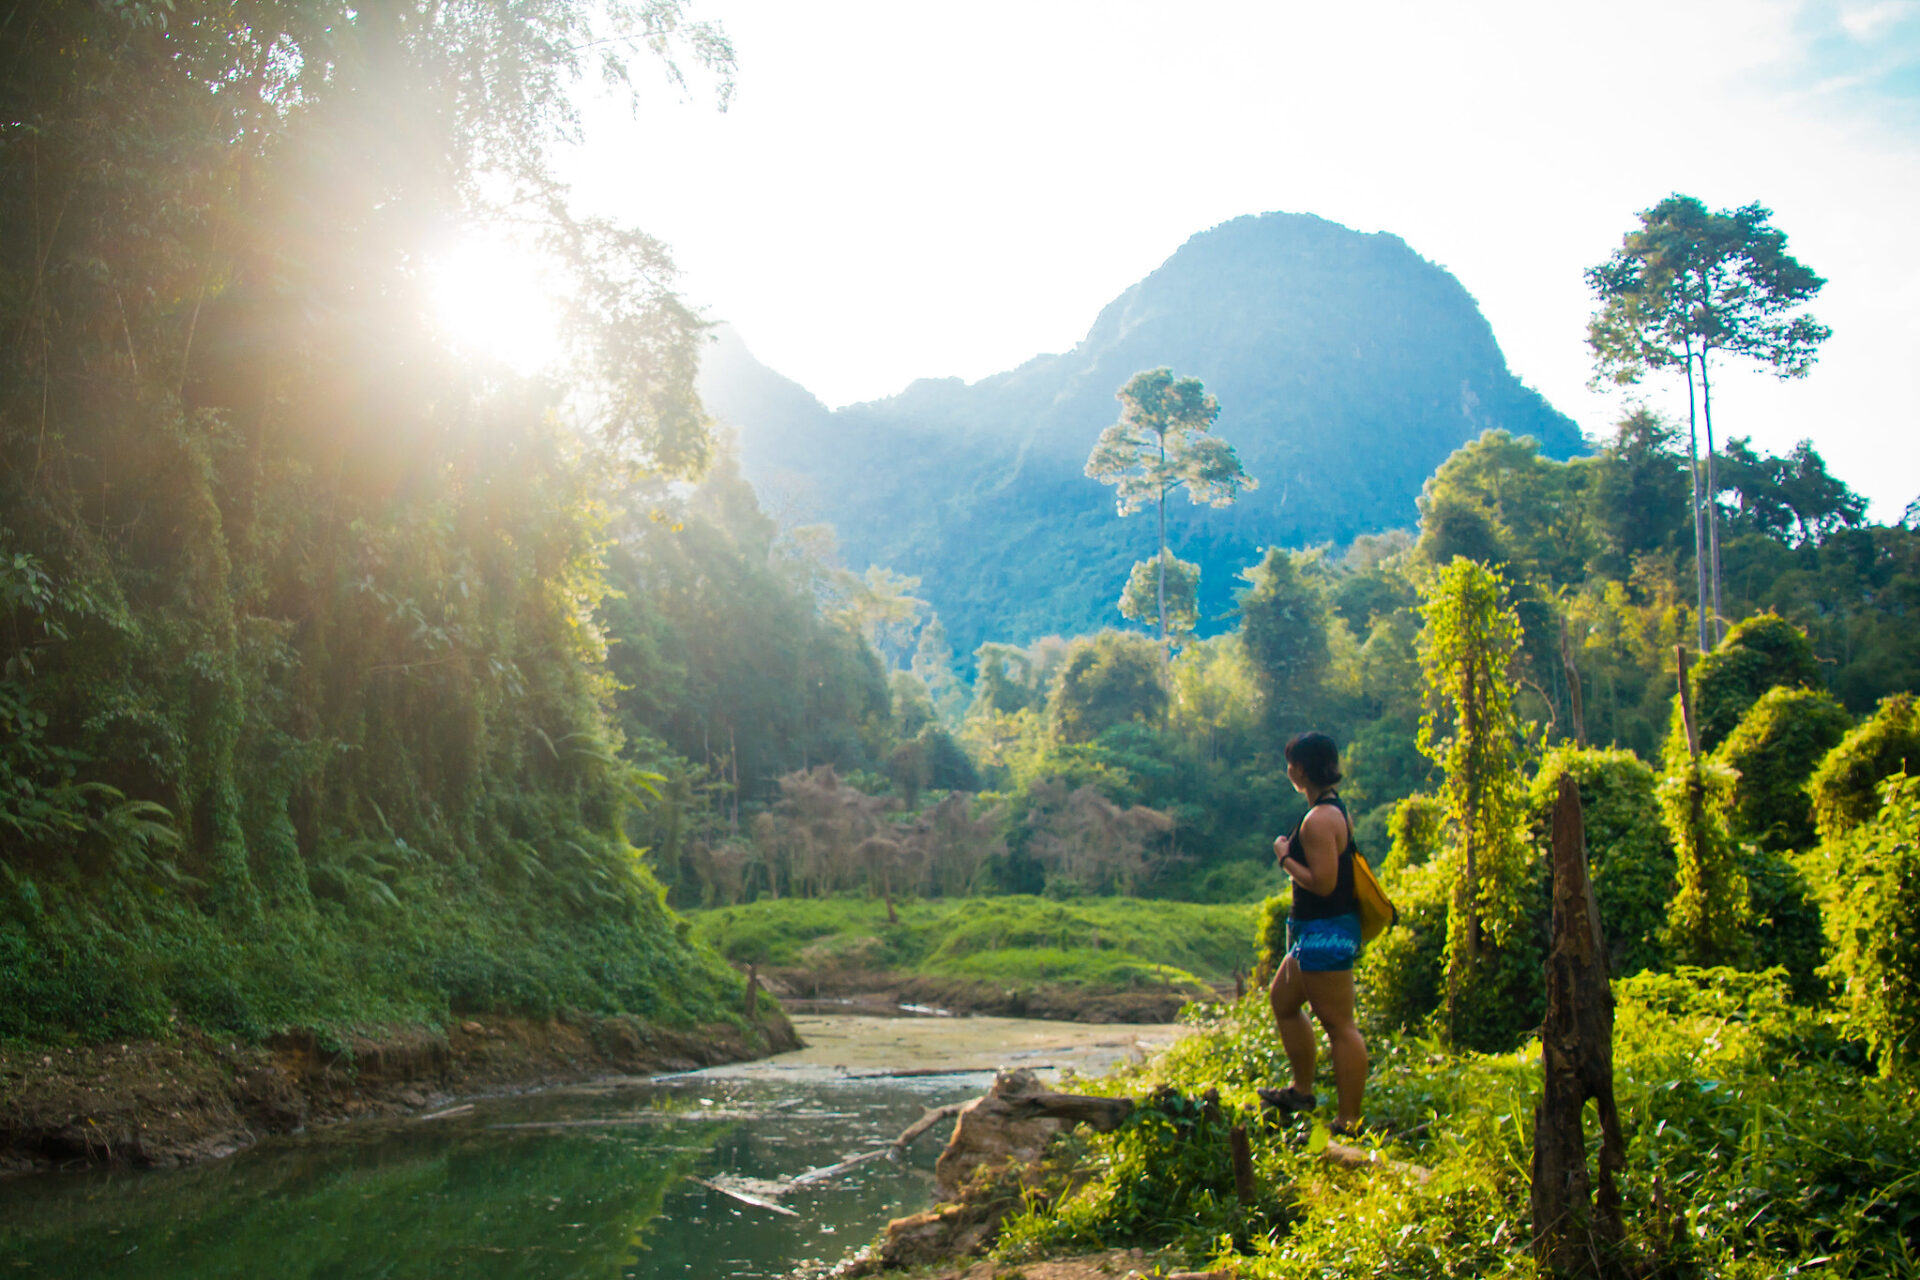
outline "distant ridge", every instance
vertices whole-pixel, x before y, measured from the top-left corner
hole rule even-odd
[[[1202,632],[1222,630],[1243,570],[1269,545],[1304,546],[1412,524],[1421,483],[1453,449],[1491,427],[1534,436],[1557,458],[1582,448],[1576,425],[1513,376],[1477,304],[1455,278],[1389,233],[1362,234],[1311,215],[1271,213],[1240,217],[1192,237],[1161,266],[1105,307],[1078,346],[967,385],[959,379],[918,380],[896,396],[830,411],[797,384],[757,363],[737,335],[723,331],[702,368],[701,390],[711,413],[738,430],[744,472],[778,515],[834,523],[850,565],[878,562],[917,577],[963,655],[988,638],[1018,642],[1121,623],[1114,605],[1132,563],[1152,554],[1154,532],[1147,517],[1114,518],[1110,491],[1081,474],[1095,436],[1118,415],[1114,392],[1136,371],[1161,365],[1202,378],[1223,406],[1216,430],[1234,445],[1261,487],[1225,511],[1194,507],[1179,497],[1170,509],[1170,539],[1179,555],[1202,565]]]

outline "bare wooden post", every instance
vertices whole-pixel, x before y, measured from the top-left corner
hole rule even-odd
[[[1230,1149],[1237,1196],[1243,1205],[1252,1205],[1257,1195],[1257,1187],[1247,1131],[1244,1125],[1233,1125],[1230,1130]]]
[[[1583,748],[1588,745],[1584,714],[1584,702],[1580,676],[1575,659],[1568,623],[1564,614],[1560,620],[1561,624],[1560,645],[1562,663],[1569,688],[1569,701],[1571,721],[1576,745]]]
[[[1685,734],[1691,758],[1697,759],[1700,751],[1697,721],[1693,710],[1689,678],[1690,659],[1684,645],[1676,645],[1676,668],[1679,700]]]
[[[1624,1275],[1618,1172],[1625,1167],[1625,1153],[1612,1084],[1612,1007],[1604,942],[1587,872],[1583,824],[1577,784],[1563,774],[1552,818],[1553,940],[1546,967],[1547,1011],[1542,1030],[1544,1090],[1535,1115],[1531,1200],[1534,1254],[1544,1269],[1555,1276],[1606,1278]],[[1596,1188],[1587,1168],[1582,1108],[1588,1098],[1596,1099],[1602,1135]]]

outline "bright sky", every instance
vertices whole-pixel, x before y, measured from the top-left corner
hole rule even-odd
[[[761,359],[834,405],[884,396],[923,376],[983,377],[1077,342],[1102,306],[1201,230],[1250,211],[1308,211],[1361,230],[1389,230],[1456,275],[1481,304],[1513,369],[1591,432],[1619,416],[1621,398],[1587,391],[1585,268],[1606,258],[1639,211],[1677,190],[1724,208],[1757,200],[1771,207],[1796,256],[1831,280],[1813,311],[1836,331],[1810,377],[1794,384],[1729,368],[1716,388],[1715,426],[1776,451],[1810,435],[1835,469],[1891,520],[1920,492],[1920,234],[1920,4],[1897,0],[1834,4],[1760,0],[1618,0],[1597,4],[1156,0],[977,0],[963,5],[877,0],[708,0],[696,13],[724,23],[740,54],[737,98],[723,115],[705,98],[649,97],[637,119],[597,108],[570,171],[584,203],[650,231],[673,246],[689,301],[734,326]],[[1649,397],[1685,418],[1678,378]]]

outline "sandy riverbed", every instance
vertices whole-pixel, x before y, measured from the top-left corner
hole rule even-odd
[[[1025,1066],[1053,1079],[1069,1068],[1081,1076],[1102,1073],[1121,1061],[1153,1055],[1190,1029],[1176,1024],[1097,1024],[991,1017],[881,1017],[858,1015],[798,1015],[791,1020],[807,1047],[769,1058],[711,1068],[705,1074],[731,1077],[805,1074],[951,1071],[956,1074]]]

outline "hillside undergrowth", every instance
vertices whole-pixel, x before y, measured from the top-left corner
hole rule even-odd
[[[1326,1131],[1278,1126],[1261,1119],[1254,1088],[1285,1078],[1285,1060],[1258,992],[1235,1005],[1192,1009],[1195,1032],[1156,1058],[1081,1087],[1148,1100],[1116,1133],[1069,1138],[1049,1156],[1047,1179],[1005,1229],[996,1252],[1009,1261],[1107,1247],[1173,1247],[1196,1266],[1228,1263],[1243,1277],[1533,1276],[1540,1273],[1528,1251],[1531,1123],[1541,1077],[1537,1042],[1511,1054],[1451,1053],[1430,1040],[1375,1033],[1364,1145],[1385,1159],[1368,1170],[1341,1169],[1315,1155]],[[1920,1276],[1920,1093],[1874,1075],[1857,1045],[1839,1037],[1823,1017],[1795,1003],[1783,971],[1684,970],[1616,982],[1615,1084],[1629,1148],[1623,1188],[1629,1270],[1649,1276]],[[1249,1208],[1235,1197],[1226,1136],[1232,1122],[1249,1126],[1261,1194]],[[1193,1100],[1217,1088],[1221,1115],[1211,1121]]]

